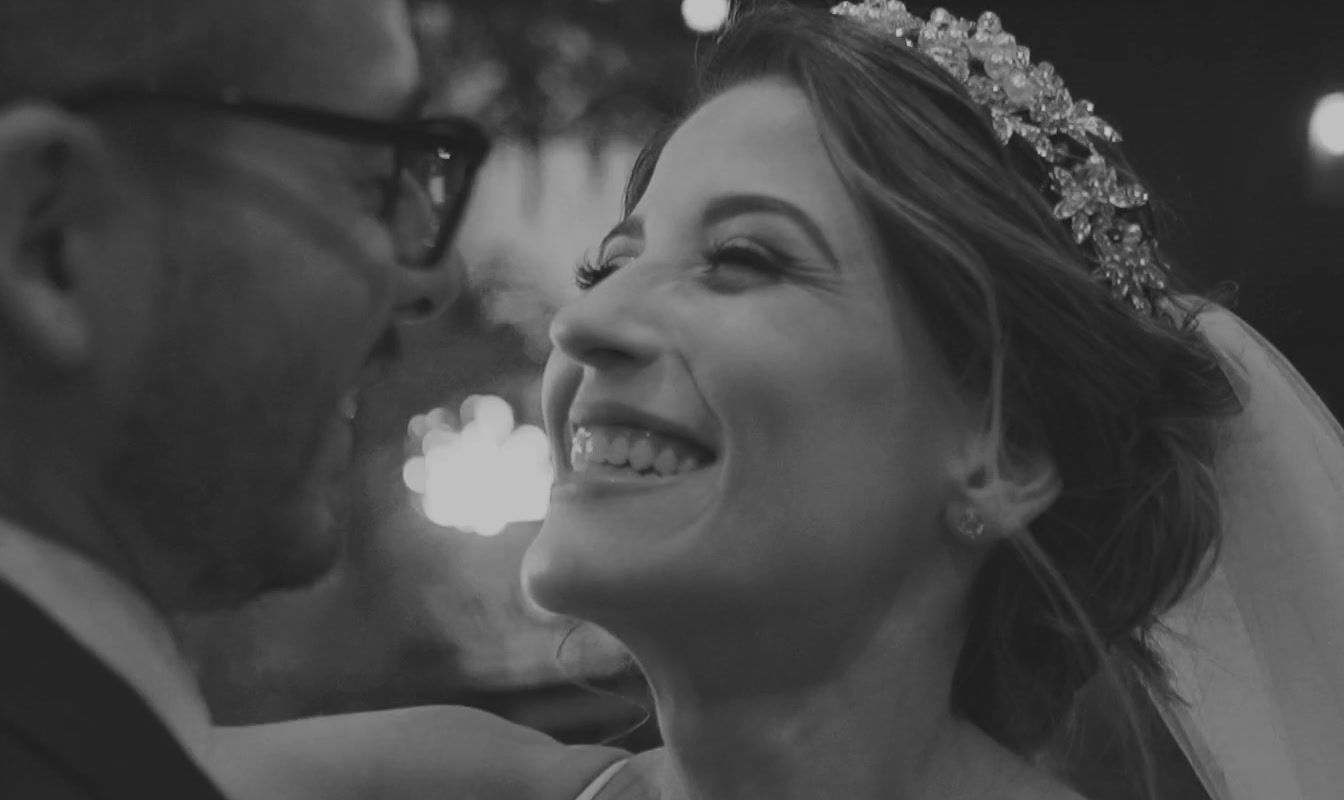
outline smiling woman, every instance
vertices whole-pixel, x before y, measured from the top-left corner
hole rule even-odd
[[[1195,321],[1203,306],[1167,288],[1176,281],[1156,250],[1144,194],[1113,145],[1113,131],[1083,104],[1066,122],[1030,92],[1066,94],[1051,72],[1035,72],[988,15],[978,25],[943,14],[925,25],[895,3],[870,3],[841,15],[766,8],[735,21],[707,57],[704,101],[637,161],[624,216],[575,276],[585,295],[556,315],[544,407],[559,470],[550,512],[524,563],[524,583],[541,606],[603,625],[628,645],[650,682],[667,748],[637,757],[627,774],[668,797],[1077,797],[1063,782],[1030,764],[1067,720],[1077,690],[1094,678],[1164,692],[1163,669],[1147,638],[1152,623],[1194,583],[1218,541],[1219,508],[1212,471],[1219,422],[1237,406],[1222,364]]]

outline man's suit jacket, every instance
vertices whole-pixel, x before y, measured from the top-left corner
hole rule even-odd
[[[220,800],[224,798],[136,692],[26,598],[0,580],[0,800]]]

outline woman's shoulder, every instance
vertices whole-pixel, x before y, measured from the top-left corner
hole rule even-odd
[[[291,722],[218,729],[208,768],[227,790],[234,789],[237,795],[329,800],[378,798],[416,800],[437,796],[509,798],[519,800],[574,800],[599,773],[628,754],[615,748],[563,745],[547,735],[478,710],[459,706],[430,706],[313,718]]]
[[[665,749],[658,747],[621,760],[617,769],[613,769],[610,774],[602,775],[590,793],[578,796],[578,800],[660,800],[665,796],[660,790],[659,774],[665,771]]]
[[[1004,796],[1005,800],[1090,800],[1052,775],[1043,771],[1034,771],[1020,780],[1011,782],[1009,792]]]
[[[963,723],[958,728],[952,743],[945,751],[945,757],[940,759],[934,778],[936,788],[950,796],[991,796],[999,800],[1089,800],[1064,782],[1045,762],[1012,751],[974,725]]]

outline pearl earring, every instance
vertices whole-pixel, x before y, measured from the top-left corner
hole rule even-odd
[[[967,509],[960,514],[956,526],[958,533],[972,542],[976,542],[984,535],[986,527],[985,522],[975,510]]]

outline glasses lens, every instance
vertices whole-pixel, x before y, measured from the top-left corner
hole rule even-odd
[[[406,155],[400,176],[401,193],[397,205],[397,217],[394,221],[402,261],[417,265],[426,265],[441,256],[453,231],[449,229],[454,224],[468,188],[469,169],[466,158],[443,148]]]

